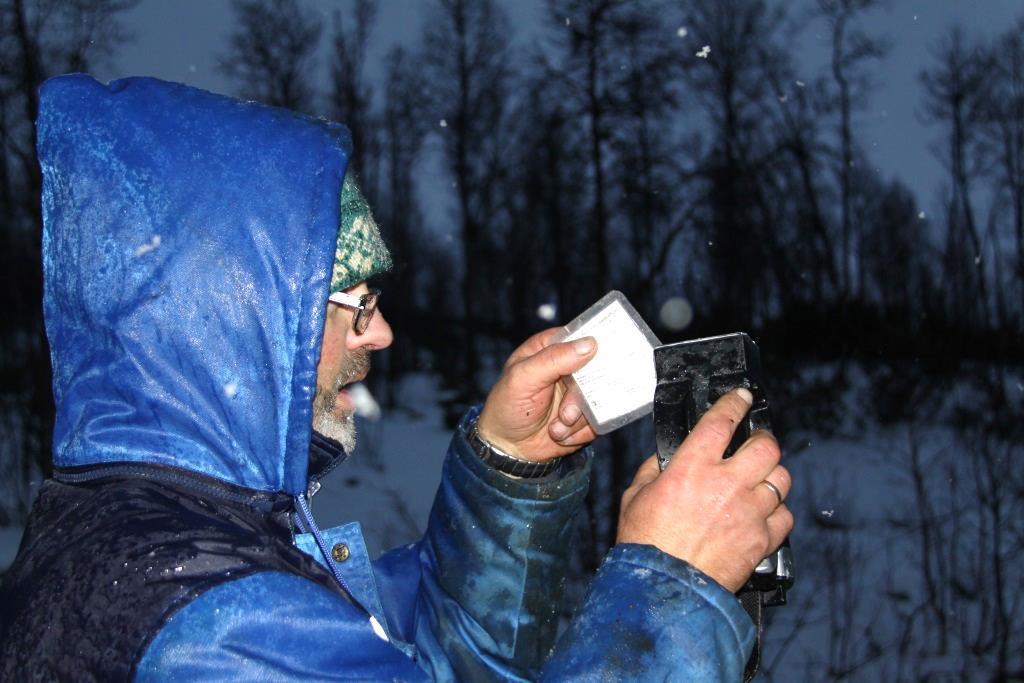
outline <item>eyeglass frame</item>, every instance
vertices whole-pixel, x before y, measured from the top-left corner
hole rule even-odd
[[[354,310],[355,314],[353,318],[353,331],[358,335],[365,333],[368,328],[377,309],[381,291],[371,288],[366,294],[356,295],[341,291],[330,294],[328,301]]]

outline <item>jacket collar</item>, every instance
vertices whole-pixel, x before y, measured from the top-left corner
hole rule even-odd
[[[311,436],[309,462],[309,478],[310,482],[318,481],[347,459],[349,455],[338,441],[329,438],[314,430]]]

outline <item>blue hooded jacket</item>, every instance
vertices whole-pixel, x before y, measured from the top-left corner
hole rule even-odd
[[[754,639],[753,627],[734,596],[691,567],[648,546],[616,546],[609,555],[572,623],[555,646],[556,628],[574,517],[585,494],[590,468],[582,455],[566,463],[559,476],[539,482],[507,478],[476,459],[464,436],[477,414],[470,411],[453,438],[424,539],[370,561],[357,523],[320,531],[307,513],[305,491],[326,458],[311,457],[311,411],[339,213],[340,190],[350,150],[349,133],[340,125],[152,79],[128,79],[103,85],[82,74],[48,80],[41,90],[38,137],[43,174],[45,315],[52,356],[57,417],[54,435],[54,477],[44,484],[15,562],[0,588],[0,651],[5,676],[88,679],[313,680],[649,680],[739,679]]]

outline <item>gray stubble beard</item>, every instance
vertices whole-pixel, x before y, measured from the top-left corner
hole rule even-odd
[[[368,373],[370,368],[369,349],[356,349],[342,365],[329,390],[322,390],[318,385],[313,404],[313,429],[323,435],[340,443],[345,451],[350,454],[354,451],[357,439],[354,413],[348,412],[340,416],[333,414],[338,393],[341,388],[355,379]]]

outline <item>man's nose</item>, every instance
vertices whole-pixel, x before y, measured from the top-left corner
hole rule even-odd
[[[365,348],[372,350],[381,350],[391,345],[393,341],[393,332],[382,312],[378,308],[365,332],[359,335],[347,335],[350,342],[350,349]]]

